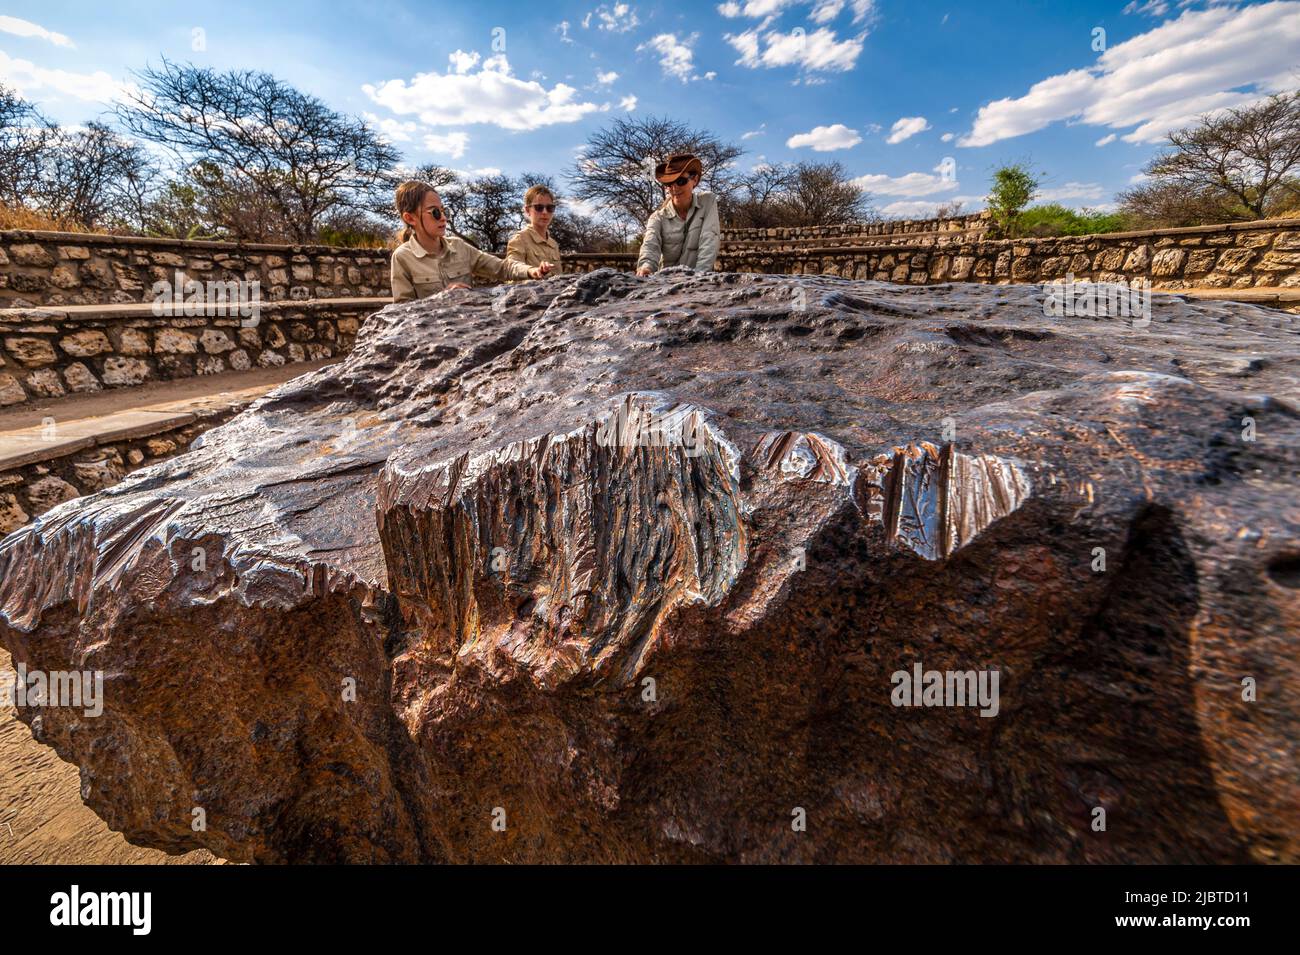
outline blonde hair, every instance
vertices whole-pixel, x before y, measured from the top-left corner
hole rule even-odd
[[[415,180],[403,181],[395,190],[395,208],[400,218],[405,213],[419,214],[426,195],[436,190],[426,182]],[[404,222],[398,232],[400,242],[404,242],[410,239],[414,232],[413,228]]]
[[[524,204],[525,208],[529,207],[533,204],[537,197],[544,195],[550,198],[554,203],[556,198],[553,192],[546,185],[532,185],[526,192],[524,198]]]

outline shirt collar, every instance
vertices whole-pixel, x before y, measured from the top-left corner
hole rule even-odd
[[[431,256],[436,257],[441,257],[427,251],[414,234],[404,243],[417,258],[423,258]],[[448,237],[443,236],[444,250],[443,255],[448,254],[451,250],[451,245]]]
[[[699,204],[699,192],[697,191],[692,193],[692,200],[685,217],[689,218],[690,214],[695,211]],[[677,218],[681,218],[677,213],[675,206],[670,199],[667,205],[668,214],[672,217]]]

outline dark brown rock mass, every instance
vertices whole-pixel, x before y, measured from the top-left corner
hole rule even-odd
[[[1300,862],[1300,540],[1297,318],[1277,311],[1157,296],[1148,326],[1117,318],[1046,318],[1041,287],[899,286],[825,278],[667,272],[646,280],[608,271],[500,289],[455,292],[372,315],[346,361],[295,380],[201,438],[188,454],[132,474],[118,486],[61,505],[0,543],[0,640],[28,669],[104,671],[104,714],[52,706],[21,711],[41,739],[80,767],[86,803],[134,842],[175,852],[204,847],[232,861]],[[899,705],[904,675],[937,670],[947,706]],[[951,694],[996,686],[991,705]],[[924,676],[911,703],[934,703]]]

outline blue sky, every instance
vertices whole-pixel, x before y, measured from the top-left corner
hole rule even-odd
[[[742,168],[764,161],[837,160],[871,193],[876,208],[889,215],[926,215],[936,203],[958,199],[978,209],[992,169],[1007,161],[1028,160],[1045,175],[1045,197],[1078,207],[1106,207],[1158,149],[1162,134],[1208,110],[1246,103],[1275,90],[1300,88],[1300,0],[1242,3],[1141,0],[1111,3],[928,2],[924,0],[732,0],[720,3],[577,3],[227,2],[215,4],[5,2],[0,2],[0,78],[62,123],[77,124],[102,115],[140,67],[164,58],[217,68],[266,70],[342,110],[367,117],[414,163],[433,161],[462,170],[566,172],[589,133],[619,114],[668,114],[743,145]]]

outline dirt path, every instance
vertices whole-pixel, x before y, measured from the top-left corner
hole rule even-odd
[[[26,725],[18,721],[13,706],[0,706],[0,864],[210,864],[220,861],[204,849],[181,856],[169,856],[156,850],[131,845],[82,803],[79,792],[79,775],[76,767],[59,759],[54,750],[35,741]],[[13,673],[9,654],[0,649],[0,676]]]

